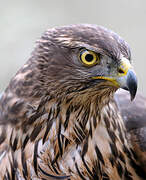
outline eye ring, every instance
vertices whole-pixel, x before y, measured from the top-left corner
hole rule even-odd
[[[82,63],[86,66],[93,66],[98,63],[99,63],[100,59],[99,55],[96,53],[92,51],[85,49],[83,50],[81,50],[80,53],[80,59]]]

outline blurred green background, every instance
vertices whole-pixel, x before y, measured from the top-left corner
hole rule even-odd
[[[2,92],[6,87],[11,78],[24,63],[28,59],[33,48],[35,42],[47,28],[68,24],[81,23],[90,23],[102,25],[113,30],[123,37],[131,46],[133,63],[138,76],[139,86],[139,91],[146,95],[146,85],[145,81],[146,73],[146,30],[146,0],[14,0],[10,1],[6,0],[0,2],[0,92]]]

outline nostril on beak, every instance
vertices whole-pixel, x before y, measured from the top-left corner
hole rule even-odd
[[[119,67],[118,71],[120,74],[124,74],[124,71],[120,68]]]

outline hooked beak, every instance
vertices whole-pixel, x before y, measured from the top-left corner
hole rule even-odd
[[[129,91],[131,96],[131,102],[134,99],[137,91],[137,78],[132,66],[131,65],[129,61],[128,59],[127,61],[127,59],[123,57],[121,61],[118,69],[118,73],[115,75],[108,77],[101,76],[93,77],[93,79],[102,79],[107,81],[111,83],[111,85],[115,87],[124,89]]]
[[[119,87],[129,91],[131,96],[131,102],[134,99],[137,91],[137,78],[135,73],[129,61],[125,58],[124,57],[121,61],[119,68],[118,78],[117,76],[116,80],[119,85]]]

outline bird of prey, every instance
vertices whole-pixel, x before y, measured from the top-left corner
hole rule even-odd
[[[138,123],[137,110],[140,107],[136,104],[130,106],[126,95],[121,93],[114,98],[115,91],[120,88],[126,89],[131,94],[131,101],[135,97],[137,89],[137,79],[133,68],[131,64],[131,54],[129,46],[122,38],[112,31],[100,26],[87,24],[80,24],[76,25],[71,25],[49,29],[45,32],[37,43],[29,59],[10,81],[0,100],[0,179],[9,180],[48,180],[52,180],[56,179],[65,180],[135,180],[146,179],[146,161],[144,129],[145,123],[144,118]]]

